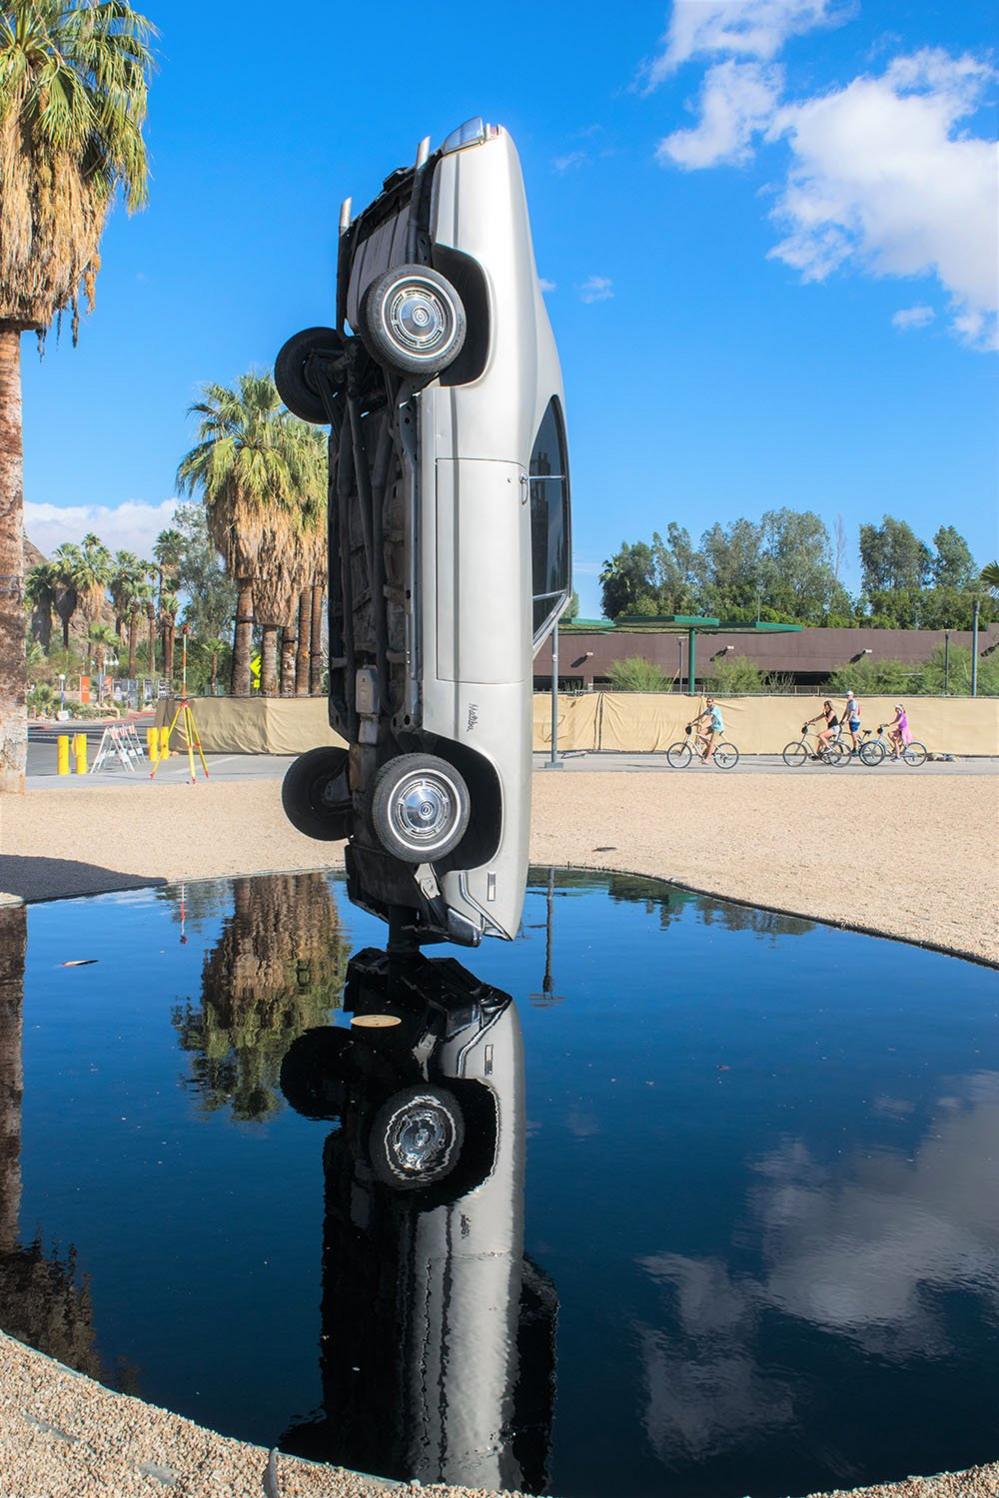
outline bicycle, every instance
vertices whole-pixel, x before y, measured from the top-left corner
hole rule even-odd
[[[861,761],[868,767],[877,767],[887,758],[899,760],[912,767],[919,767],[928,760],[928,751],[921,742],[913,740],[902,746],[901,751],[886,738],[884,725],[879,725],[876,737],[871,737],[872,730],[864,730],[864,740],[860,752]]]
[[[706,749],[708,741],[707,736],[699,732],[695,734],[693,724],[686,724],[685,729],[686,740],[677,742],[670,746],[666,754],[667,761],[672,768],[684,768],[691,764],[695,753],[691,743],[692,738]],[[715,746],[711,759],[720,769],[732,769],[739,761],[739,752],[735,745],[727,741],[723,741]]]
[[[841,765],[849,762],[851,755],[845,744],[841,743],[842,725],[838,725],[833,739],[820,747],[817,734],[815,752],[809,745],[809,724],[804,724],[801,729],[801,739],[787,744],[782,752],[783,762],[790,767],[800,767],[810,760],[817,760],[828,765]]]

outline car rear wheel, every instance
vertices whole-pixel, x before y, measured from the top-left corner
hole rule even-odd
[[[299,756],[286,772],[282,786],[282,802],[285,813],[292,825],[306,836],[322,841],[341,840],[350,836],[352,821],[352,803],[348,777],[348,753],[346,749],[320,746]]]
[[[332,360],[343,353],[345,343],[336,330],[325,327],[314,327],[302,331],[288,339],[279,352],[275,363],[274,376],[279,395],[285,405],[294,415],[307,422],[320,425],[329,424],[330,417],[317,380],[316,363],[320,360]]]
[[[378,774],[372,800],[372,819],[376,834],[387,851],[404,862],[414,863],[433,862],[443,858],[458,846],[467,829],[470,815],[470,797],[466,781],[455,768],[439,757],[417,753],[402,755],[388,762]]]
[[[458,1164],[464,1139],[464,1121],[460,1106],[452,1093],[431,1084],[419,1084],[396,1093],[382,1105],[375,1117],[369,1138],[369,1156],[373,1174],[378,1181],[395,1189],[412,1190],[433,1184],[446,1178]]]
[[[465,340],[466,316],[462,300],[454,286],[443,276],[428,266],[404,265],[386,272],[375,280],[365,292],[361,309],[361,331],[370,353],[376,361],[401,373],[431,377],[440,373],[458,357]]]

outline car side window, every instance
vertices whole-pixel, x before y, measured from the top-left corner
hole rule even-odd
[[[563,421],[558,401],[554,397],[548,405],[538,431],[531,456],[529,477],[531,510],[533,618],[533,634],[537,643],[569,592],[569,487],[567,454]]]

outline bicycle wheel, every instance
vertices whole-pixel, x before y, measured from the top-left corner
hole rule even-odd
[[[928,752],[925,746],[917,741],[911,741],[903,750],[901,757],[907,765],[915,767],[923,765],[928,757]]]
[[[809,756],[809,751],[805,741],[794,741],[786,745],[782,753],[782,757],[785,764],[790,767],[799,767],[807,763]]]
[[[666,755],[667,761],[672,768],[686,768],[692,761],[692,751],[688,742],[678,742],[670,746]]]
[[[723,742],[715,748],[712,758],[714,763],[721,769],[730,769],[735,767],[739,759],[739,753],[736,747],[730,742]]]
[[[821,755],[823,763],[834,766],[842,766],[850,761],[850,751],[840,742],[836,741],[826,746]]]
[[[879,740],[866,740],[861,747],[860,758],[864,765],[870,767],[876,767],[882,763],[886,753],[884,745]]]

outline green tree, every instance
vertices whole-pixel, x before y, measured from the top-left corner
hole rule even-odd
[[[174,526],[182,538],[176,576],[178,590],[186,596],[184,620],[197,640],[217,640],[230,633],[235,615],[236,591],[220,562],[219,555],[209,535],[205,505],[198,503],[180,505],[174,514]]]
[[[696,609],[703,558],[693,547],[689,532],[672,520],[667,526],[665,540],[659,532],[654,532],[651,547],[653,567],[652,578],[655,591],[655,612],[666,615],[688,613]]]
[[[739,620],[754,618],[758,600],[762,600],[767,578],[764,550],[765,530],[763,524],[740,518],[725,526],[715,522],[701,537],[700,552],[703,559],[703,591],[701,597],[701,607],[707,614]]]
[[[578,618],[579,614],[580,604],[578,594],[576,590],[572,590],[569,602],[561,618],[562,622],[568,623]]]
[[[983,568],[980,578],[981,585],[994,595],[999,597],[999,562],[991,562]]]
[[[130,210],[141,207],[146,197],[147,161],[142,133],[151,60],[148,44],[154,28],[124,0],[7,0],[0,10],[0,389],[0,577],[0,703],[0,790],[23,790],[26,741],[23,609],[23,454],[20,337],[33,330],[40,338],[64,309],[69,309],[76,342],[80,290],[92,308],[101,236],[108,213],[119,188]]]
[[[641,597],[654,597],[655,589],[652,548],[642,541],[634,543],[622,542],[621,549],[605,562],[600,574],[604,616],[611,619],[634,612]]]
[[[939,527],[933,538],[935,553],[930,564],[931,577],[935,586],[963,590],[973,588],[977,580],[978,574],[970,549],[964,537],[952,525]]]
[[[831,674],[826,687],[831,693],[844,694],[851,689],[862,699],[866,696],[907,692],[911,694],[922,690],[924,677],[923,668],[894,659],[880,660],[865,657],[861,661],[846,663]]]
[[[69,636],[70,626],[79,604],[78,579],[83,565],[79,548],[71,543],[63,543],[53,553],[50,563],[56,588],[55,599],[55,609],[61,621],[63,650],[68,651],[70,647]]]
[[[766,685],[766,680],[756,663],[743,656],[725,656],[711,662],[706,674],[706,683],[716,694],[727,695],[764,692]]]
[[[869,598],[881,593],[903,589],[917,591],[924,586],[930,577],[932,558],[929,550],[907,523],[885,515],[880,526],[869,524],[860,526],[860,551],[863,593]]]

